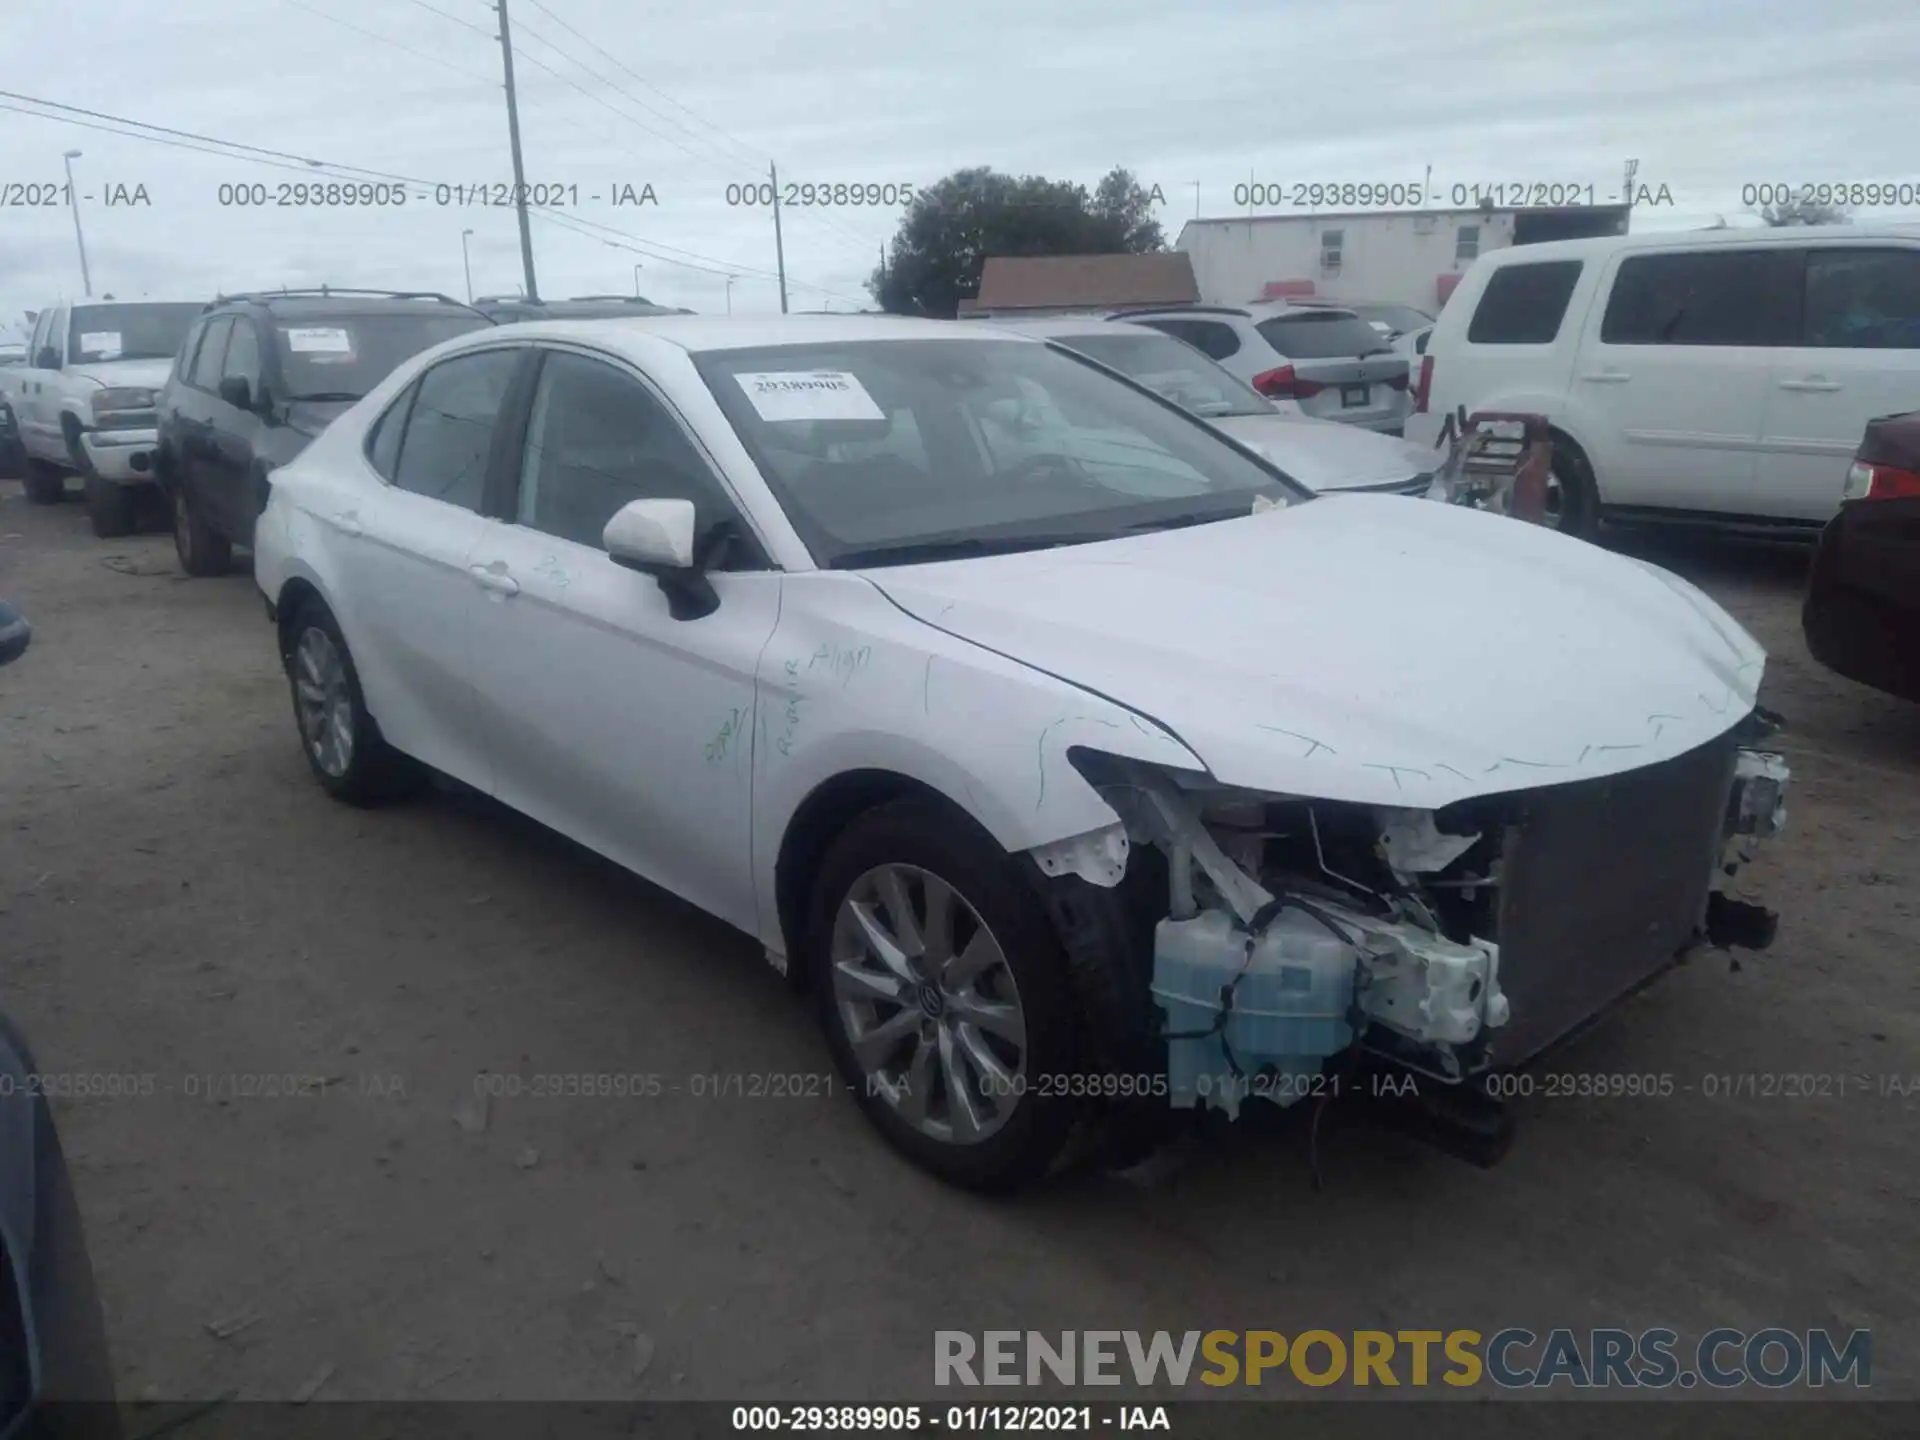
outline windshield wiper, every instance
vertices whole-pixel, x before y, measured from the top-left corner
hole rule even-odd
[[[907,564],[1029,551],[1065,545],[1092,543],[1113,538],[1120,532],[1086,532],[1082,531],[994,537],[961,536],[865,547],[844,551],[834,557],[833,568],[846,569],[889,564]]]
[[[316,392],[289,396],[289,403],[315,403],[356,402],[364,397],[360,393],[340,392]]]

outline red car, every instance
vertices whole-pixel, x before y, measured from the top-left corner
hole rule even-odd
[[[1822,532],[1803,607],[1803,631],[1814,658],[1841,675],[1908,700],[1920,701],[1920,410],[1870,421],[1848,476],[1841,510]]]

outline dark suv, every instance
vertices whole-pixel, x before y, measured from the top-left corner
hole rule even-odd
[[[189,576],[219,575],[230,566],[232,545],[250,546],[271,470],[290,461],[332,420],[379,383],[399,364],[432,345],[492,323],[486,315],[447,296],[431,293],[325,289],[225,295],[210,303],[188,333],[158,401],[157,475],[170,503],[179,562]]]
[[[651,316],[695,313],[688,310],[662,306],[641,297],[610,295],[596,295],[557,300],[530,301],[520,296],[484,297],[475,301],[473,305],[500,325],[519,321]]]

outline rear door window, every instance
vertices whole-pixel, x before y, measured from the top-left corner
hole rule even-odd
[[[245,378],[251,392],[257,395],[261,382],[261,356],[258,335],[252,323],[244,319],[236,319],[221,369],[222,378]]]
[[[1494,270],[1480,298],[1466,335],[1469,344],[1551,344],[1557,337],[1583,265],[1580,260],[1508,264]]]
[[[395,467],[394,483],[400,488],[476,511],[481,508],[494,431],[522,351],[515,347],[459,356],[434,366],[419,381]]]
[[[1617,270],[1602,322],[1600,340],[1608,345],[1757,346],[1778,343],[1777,321],[1787,295],[1776,282],[1794,262],[1790,253],[1777,250],[1713,250],[1628,257]]]
[[[1255,325],[1261,335],[1278,353],[1291,359],[1312,359],[1357,356],[1387,349],[1382,336],[1371,324],[1351,312],[1302,310],[1261,320]]]
[[[1920,251],[1909,249],[1840,248],[1808,252],[1800,344],[1813,347],[1873,349],[1920,349]]]
[[[196,388],[210,392],[216,390],[234,321],[231,317],[223,316],[215,319],[207,326],[188,377],[188,383]]]

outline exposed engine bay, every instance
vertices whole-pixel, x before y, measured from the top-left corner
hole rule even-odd
[[[1768,724],[1761,718],[1677,760],[1608,778],[1496,794],[1429,811],[1260,794],[1113,756],[1083,756],[1077,763],[1122,819],[1106,832],[1032,852],[1043,870],[1114,886],[1127,874],[1129,847],[1151,846],[1166,857],[1167,908],[1152,934],[1152,998],[1164,1022],[1169,1095],[1175,1108],[1214,1107],[1233,1117],[1250,1097],[1285,1105],[1314,1091],[1309,1078],[1360,1058],[1454,1086],[1488,1070],[1519,1065],[1582,1027],[1702,944],[1763,947],[1772,940],[1772,913],[1728,898],[1723,889],[1757,844],[1782,828],[1788,768],[1780,756],[1741,745]]]

